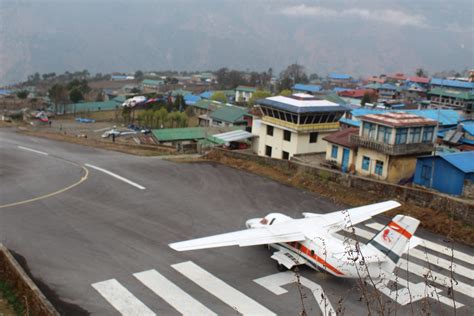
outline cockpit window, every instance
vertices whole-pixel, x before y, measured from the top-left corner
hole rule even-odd
[[[270,221],[269,225],[272,225],[276,218],[274,218]]]

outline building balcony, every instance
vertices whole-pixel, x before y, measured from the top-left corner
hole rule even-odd
[[[434,143],[420,143],[398,144],[389,144],[383,143],[357,135],[352,134],[354,135],[350,135],[350,142],[358,146],[367,148],[389,155],[394,156],[411,155],[428,153],[434,150]]]
[[[278,119],[268,116],[263,116],[262,121],[278,127],[278,126],[297,132],[307,132],[305,133],[311,132],[330,131],[334,131],[338,130],[340,126],[339,122],[324,123],[314,124],[298,124]]]

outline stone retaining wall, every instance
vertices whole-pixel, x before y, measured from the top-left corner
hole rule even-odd
[[[7,248],[0,244],[0,278],[12,285],[20,299],[23,301],[28,315],[60,316],[60,315],[35,284],[25,272]]]

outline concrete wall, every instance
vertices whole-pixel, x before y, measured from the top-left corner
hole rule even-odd
[[[359,147],[356,159],[355,168],[356,172],[361,175],[366,176],[371,176],[377,179],[382,180],[386,180],[388,176],[389,156],[379,152],[363,147]],[[383,169],[381,177],[375,173],[376,160],[379,160],[383,162]],[[368,170],[362,169],[362,162],[364,156],[369,157],[370,161]]]
[[[463,221],[470,225],[474,225],[474,202],[460,199],[439,193],[417,188],[402,186],[372,179],[348,174],[335,170],[319,167],[310,166],[300,163],[292,161],[280,160],[257,156],[253,154],[227,150],[216,148],[215,150],[227,156],[239,159],[254,161],[258,163],[277,167],[286,172],[296,173],[297,172],[304,172],[341,185],[349,188],[354,187],[369,192],[376,192],[380,196],[380,200],[389,199],[396,199],[402,202],[407,202],[416,205],[447,213],[455,218]]]
[[[340,167],[342,164],[343,152],[344,148],[350,149],[349,150],[349,160],[348,164],[349,166],[354,165],[356,156],[355,151],[349,148],[341,146],[342,145],[333,144],[328,142],[326,146],[326,160],[333,161],[337,163]],[[338,146],[338,151],[336,159],[332,157],[332,149],[333,145]]]
[[[330,133],[325,132],[318,132],[318,138],[316,143],[310,143],[310,133],[301,133],[291,132],[291,140],[287,141],[283,139],[284,131],[281,127],[270,125],[274,127],[273,136],[267,135],[267,128],[268,124],[262,121],[258,130],[259,142],[257,153],[260,156],[265,156],[265,150],[266,146],[272,146],[272,158],[282,159],[282,151],[288,152],[291,158],[294,154],[317,153],[322,153],[326,151],[326,146],[327,142],[322,139]]]
[[[398,183],[402,180],[407,179],[414,175],[416,167],[416,157],[411,157],[403,156],[399,157],[395,156],[391,156],[389,161],[387,181],[394,183]]]

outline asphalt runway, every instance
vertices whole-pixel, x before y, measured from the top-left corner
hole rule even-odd
[[[38,284],[63,315],[154,315],[196,314],[201,315],[272,314],[297,315],[304,306],[309,315],[327,314],[332,310],[349,315],[368,314],[368,306],[360,299],[363,295],[356,281],[340,279],[302,267],[301,274],[302,294],[297,288],[292,272],[279,273],[269,251],[263,247],[233,247],[185,252],[176,252],[168,247],[168,243],[241,229],[247,219],[266,215],[271,212],[280,212],[293,217],[301,217],[301,212],[325,213],[345,208],[312,193],[287,186],[253,174],[212,163],[174,163],[155,157],[139,157],[15,134],[7,129],[0,129],[0,241],[22,258]],[[417,314],[426,312],[443,315],[452,314],[455,308],[458,315],[469,315],[474,307],[473,272],[474,252],[472,247],[454,244],[454,291],[450,291],[450,246],[441,237],[419,229],[416,235],[426,240],[397,270],[390,289],[375,289],[370,285],[366,286],[372,297],[371,312],[377,309],[377,296],[391,312]],[[369,239],[389,219],[382,216],[375,221],[359,225],[356,233],[363,241]],[[413,303],[402,306],[397,301],[406,293],[406,287],[410,288]]]

